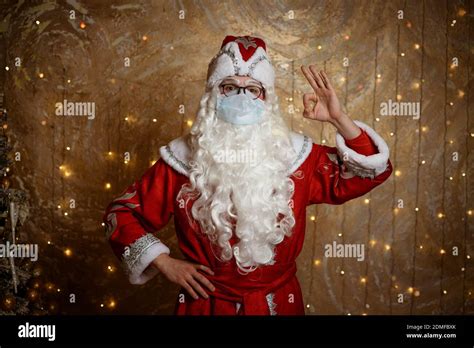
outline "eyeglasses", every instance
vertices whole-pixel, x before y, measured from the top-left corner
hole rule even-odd
[[[225,83],[221,85],[220,84],[221,92],[227,97],[233,96],[239,94],[240,94],[240,90],[244,90],[244,93],[249,96],[253,99],[257,99],[261,96],[264,91],[264,87],[252,86],[248,86],[244,87],[238,86],[234,84],[229,83]]]

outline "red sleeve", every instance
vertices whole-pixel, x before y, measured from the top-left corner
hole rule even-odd
[[[174,201],[174,192],[176,173],[161,159],[148,169],[142,177],[126,189],[124,193],[109,204],[103,218],[106,228],[108,240],[116,256],[120,259],[127,258],[123,255],[127,253],[127,247],[131,247],[132,254],[128,260],[129,271],[135,271],[139,275],[147,265],[135,266],[141,261],[149,264],[149,258],[154,256],[151,251],[156,255],[169,249],[152,235],[168,223],[173,213]]]
[[[360,177],[352,173],[345,168],[344,163],[338,153],[337,148],[313,144],[313,149],[308,159],[309,163],[310,179],[308,204],[324,203],[333,204],[340,204],[363,195],[382,183],[389,177],[392,171],[392,167],[390,161],[387,162],[387,168],[384,172],[373,178]],[[373,155],[378,153],[377,149],[368,135],[362,130],[361,134],[354,139],[344,141],[346,145],[357,153],[367,156]]]
[[[361,130],[361,134],[357,137],[353,139],[349,140],[345,140],[346,145],[358,153],[361,154],[368,156],[369,155],[375,154],[378,152],[376,147],[375,145],[367,134],[364,130]]]

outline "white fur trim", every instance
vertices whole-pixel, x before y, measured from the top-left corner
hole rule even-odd
[[[160,154],[163,160],[174,169],[178,172],[184,175],[189,176],[189,162],[191,158],[191,153],[190,148],[188,143],[189,135],[184,136],[180,137],[173,140],[167,145],[160,147]]]
[[[207,87],[212,88],[216,82],[229,76],[241,75],[244,76],[249,76],[261,82],[266,87],[273,87],[275,80],[275,73],[270,60],[266,52],[262,47],[258,47],[252,56],[246,61],[243,60],[237,42],[233,41],[227,43],[211,61],[208,68],[207,81]]]
[[[289,175],[295,172],[300,166],[307,158],[311,152],[312,148],[313,142],[311,138],[305,135],[299,134],[294,132],[290,132],[290,138],[294,149],[296,153],[296,158],[293,163],[289,169]]]
[[[123,254],[123,263],[131,284],[143,284],[154,277],[159,272],[155,267],[149,267],[153,260],[160,255],[164,253],[169,254],[170,252],[169,248],[153,235],[149,233],[144,236],[137,239],[136,241],[126,248]]]
[[[189,162],[191,159],[191,152],[188,141],[188,134],[172,141],[167,145],[161,147],[160,152],[162,159],[169,165],[178,172],[189,177]],[[289,169],[289,176],[304,162],[311,152],[313,141],[308,136],[292,132],[290,132],[290,138],[294,149],[296,153],[296,157],[293,163]]]
[[[339,155],[342,159],[347,169],[356,175],[362,177],[369,177],[373,179],[375,177],[386,171],[388,166],[389,152],[388,146],[381,136],[376,133],[373,129],[364,123],[359,121],[353,121],[362,129],[363,129],[372,140],[380,153],[374,155],[366,156],[358,153],[351,149],[346,145],[345,140],[341,134],[337,133],[336,136],[336,144]]]

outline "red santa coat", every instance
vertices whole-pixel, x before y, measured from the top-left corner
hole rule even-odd
[[[109,205],[104,216],[108,239],[114,252],[123,263],[132,284],[143,284],[159,272],[150,264],[160,253],[169,253],[169,249],[154,235],[174,217],[179,247],[186,259],[194,263],[206,265],[214,271],[215,276],[205,275],[217,289],[209,293],[210,299],[199,298],[195,300],[183,290],[177,302],[176,313],[190,315],[304,315],[304,307],[300,286],[296,276],[296,259],[303,246],[306,218],[306,209],[308,205],[321,203],[340,204],[364,194],[383,182],[391,175],[392,167],[388,159],[388,147],[381,137],[372,129],[361,122],[355,121],[363,131],[357,138],[347,141],[337,134],[336,138],[337,148],[313,144],[309,137],[292,133],[292,142],[297,155],[289,173],[295,185],[292,205],[296,222],[291,234],[275,247],[275,264],[260,267],[255,271],[245,275],[239,273],[235,261],[221,262],[215,257],[207,236],[200,232],[199,226],[190,215],[191,200],[187,206],[176,198],[181,187],[188,182],[187,170],[190,153],[184,137],[177,139],[160,149],[162,158],[146,171],[144,175]],[[231,239],[231,244],[235,243],[236,239]]]

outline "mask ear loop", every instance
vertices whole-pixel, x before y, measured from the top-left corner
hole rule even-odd
[[[221,85],[224,79],[221,79],[216,81],[212,89],[213,91],[216,90],[217,90],[216,96],[216,100],[215,111],[217,111],[218,106],[219,108],[220,103],[222,100]]]
[[[265,102],[266,98],[266,90],[263,86],[262,84],[263,101],[264,100]]]

